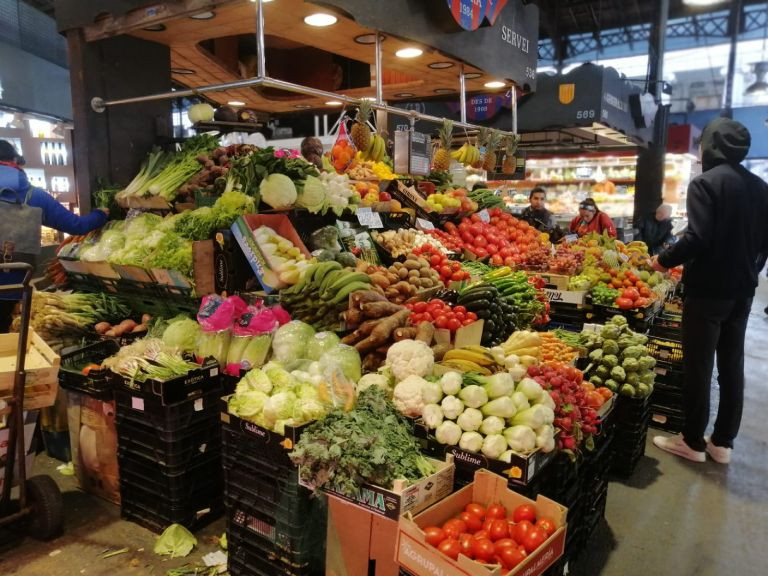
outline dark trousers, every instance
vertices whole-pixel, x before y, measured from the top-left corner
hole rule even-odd
[[[720,392],[720,401],[711,441],[717,446],[732,447],[739,430],[742,415],[744,391],[744,347],[745,335],[752,299],[723,300],[689,297],[684,301],[683,314],[683,343],[685,378],[684,397],[685,426],[682,433],[688,446],[695,450],[703,451],[706,445],[703,437],[709,420],[711,382],[716,354]]]

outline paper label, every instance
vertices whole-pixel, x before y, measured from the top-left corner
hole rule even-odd
[[[201,398],[197,398],[194,403],[193,408],[195,412],[199,412],[203,410],[204,406],[203,405],[203,399]]]
[[[434,224],[426,219],[418,218],[416,220],[416,227],[419,229],[424,231],[429,230],[434,230]]]
[[[490,215],[487,209],[484,209],[477,213],[480,219],[480,220],[486,223],[490,223]]]
[[[373,212],[370,207],[362,207],[357,209],[356,215],[359,223],[364,226],[375,229],[383,228],[383,223],[380,216],[377,212]]]
[[[131,397],[131,405],[132,409],[136,410],[143,411],[145,410],[144,399],[139,397]]]
[[[576,234],[567,234],[569,235],[564,236],[563,240],[568,243],[572,243],[577,241],[578,239],[578,235]]]

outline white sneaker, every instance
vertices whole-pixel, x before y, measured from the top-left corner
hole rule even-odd
[[[715,462],[722,464],[726,464],[730,463],[732,449],[730,448],[718,446],[713,444],[710,437],[705,437],[706,444],[706,451]]]
[[[684,440],[682,434],[670,437],[658,436],[653,437],[653,444],[662,450],[698,463],[702,463],[706,461],[706,453],[703,451],[696,451],[689,447]]]

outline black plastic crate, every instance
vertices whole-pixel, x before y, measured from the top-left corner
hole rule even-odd
[[[616,476],[623,478],[629,478],[634,472],[637,465],[644,455],[644,450],[643,450],[627,456],[623,456],[615,455],[612,461],[611,469],[611,473]]]
[[[158,494],[166,494],[170,500],[185,500],[195,493],[223,490],[223,475],[220,456],[216,454],[212,454],[179,472],[167,473],[167,469],[153,461],[124,452],[117,455],[122,482],[154,491]]]
[[[656,367],[654,368],[655,376],[655,382],[680,388],[684,385],[685,378],[683,364],[673,364],[662,361],[658,361]]]
[[[286,427],[286,435],[284,436],[262,428],[252,423],[227,413],[222,413],[223,428],[228,450],[234,453],[246,453],[251,460],[268,462],[275,466],[290,468],[294,467],[288,455],[298,440],[301,433],[307,425],[296,428]],[[226,405],[222,408],[226,411]]]
[[[651,411],[652,413],[657,406],[682,409],[683,397],[683,393],[681,388],[660,384],[655,386],[651,398]]]
[[[207,423],[213,424],[219,422],[219,406],[221,394],[221,387],[217,386],[198,397],[171,404],[163,405],[158,398],[152,397],[148,398],[136,393],[119,388],[115,390],[116,410],[116,419],[118,427],[124,422],[131,424],[136,423],[149,426],[161,432],[176,432]]]
[[[647,416],[650,401],[649,397],[641,398],[636,398],[619,395],[614,409],[614,416],[617,428],[620,428],[627,425],[631,426],[637,423],[641,423]]]
[[[132,521],[152,531],[160,533],[171,524],[178,523],[193,531],[201,528],[222,515],[224,510],[221,491],[197,495],[197,500],[185,502],[171,501],[162,496],[135,486],[121,484],[121,516],[125,519]]]
[[[142,398],[148,401],[159,402],[163,405],[171,405],[199,397],[213,390],[221,390],[220,371],[218,362],[212,358],[207,358],[202,365],[192,370],[185,375],[165,381],[151,379],[143,382],[134,381],[120,375],[110,372],[109,377],[116,391],[118,390],[130,393],[136,398]]]
[[[685,423],[685,419],[682,407],[677,408],[662,406],[653,406],[650,424],[652,427],[670,432],[677,433],[682,431]]]
[[[221,427],[216,423],[178,431],[173,433],[160,433],[151,427],[134,424],[128,425],[124,423],[118,426],[118,453],[141,457],[156,462],[159,466],[163,466],[168,474],[178,473],[191,466],[221,452]]]
[[[110,402],[114,397],[113,386],[107,376],[108,369],[92,370],[86,375],[82,373],[83,368],[91,363],[100,364],[107,358],[119,352],[119,344],[112,340],[104,340],[74,350],[64,351],[61,355],[61,363],[58,375],[59,383],[63,388],[88,395],[97,399]]]

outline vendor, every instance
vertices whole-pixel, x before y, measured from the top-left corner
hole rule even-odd
[[[648,247],[649,254],[654,256],[658,254],[674,242],[675,238],[672,232],[673,226],[671,217],[672,213],[672,207],[666,204],[662,204],[656,209],[655,213],[646,215],[638,223],[638,234],[637,239],[643,241]]]
[[[599,210],[595,202],[592,198],[587,198],[579,204],[579,215],[572,220],[570,224],[570,232],[576,234],[581,237],[591,233],[603,234],[605,231],[610,236],[615,238],[617,235],[616,227],[610,217],[605,213]]]
[[[536,186],[532,189],[529,195],[529,206],[524,209],[519,218],[529,223],[540,232],[549,234],[551,242],[556,242],[564,235],[555,222],[554,215],[545,207],[546,193],[544,188]]]

